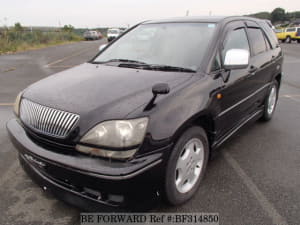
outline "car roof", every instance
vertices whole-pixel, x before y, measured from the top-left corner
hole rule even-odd
[[[263,20],[251,17],[241,16],[205,16],[197,17],[187,16],[185,17],[178,17],[166,19],[156,20],[145,21],[143,24],[162,23],[171,23],[190,22],[202,22],[213,23],[226,22],[224,21],[228,22],[236,20],[246,20],[259,21],[263,21]]]

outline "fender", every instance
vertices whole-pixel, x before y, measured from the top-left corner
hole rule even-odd
[[[198,74],[194,76],[187,82],[179,88],[171,90],[169,94],[165,96],[161,96],[157,99],[156,106],[151,110],[146,112],[142,111],[144,107],[141,107],[130,114],[128,117],[132,118],[144,116],[148,116],[151,122],[149,123],[148,132],[154,141],[169,139],[174,142],[177,138],[186,128],[192,124],[204,122],[199,120],[207,118],[212,118],[215,113],[208,110],[211,103],[211,87],[214,86],[218,88],[221,83],[214,80],[210,75]],[[213,133],[212,129],[206,132]],[[213,124],[208,126],[213,127]]]

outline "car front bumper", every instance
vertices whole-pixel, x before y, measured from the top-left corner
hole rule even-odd
[[[62,154],[44,148],[31,140],[27,135],[25,130],[17,119],[12,119],[7,124],[7,129],[13,143],[18,150],[20,162],[24,169],[34,181],[40,185],[44,190],[48,190],[59,198],[82,209],[90,211],[104,211],[111,210],[111,207],[125,208],[135,210],[142,210],[157,202],[161,186],[161,182],[163,175],[162,170],[165,164],[163,158],[164,153],[170,149],[170,145],[165,147],[153,154],[135,159],[128,162],[115,162],[94,157]],[[139,202],[146,203],[142,208]]]

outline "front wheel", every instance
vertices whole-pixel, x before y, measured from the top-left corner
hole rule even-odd
[[[190,199],[195,193],[199,187],[201,181],[204,175],[206,167],[208,161],[209,149],[207,137],[205,131],[200,127],[192,127],[185,131],[175,145],[171,154],[168,162],[167,167],[165,178],[164,191],[165,198],[167,202],[173,205],[178,205],[183,203]]]
[[[262,118],[263,121],[267,121],[271,120],[272,117],[274,113],[276,107],[278,96],[278,82],[276,81],[275,80],[272,84],[268,94],[265,100],[264,107],[264,112]]]

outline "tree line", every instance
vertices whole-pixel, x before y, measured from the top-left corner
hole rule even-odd
[[[270,20],[273,24],[282,24],[287,23],[285,24],[291,23],[297,19],[300,19],[300,11],[288,12],[286,12],[286,10],[282,8],[276,8],[271,12],[260,12],[248,15],[249,16],[255,17],[257,18]]]

